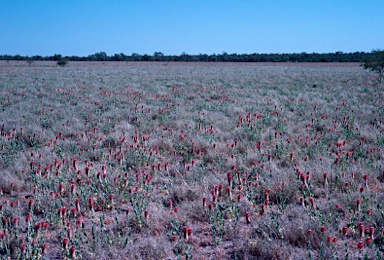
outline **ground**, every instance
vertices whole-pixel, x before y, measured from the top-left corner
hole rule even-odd
[[[377,86],[375,76],[355,63],[210,63],[70,62],[63,68],[51,62],[0,61],[0,167],[1,208],[0,215],[0,253],[2,257],[55,259],[68,258],[103,259],[273,259],[357,258],[366,256],[371,259],[382,257],[384,248],[384,194],[384,163],[383,89]]]

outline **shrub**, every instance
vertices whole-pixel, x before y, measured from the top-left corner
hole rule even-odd
[[[57,65],[64,67],[66,64],[67,66],[68,61],[64,59],[60,59],[62,60],[57,61]]]
[[[378,74],[378,80],[379,86],[382,82],[383,77],[384,79],[384,51],[382,50],[375,50],[371,52],[373,53],[372,57],[363,61],[363,65],[365,69],[368,69]]]

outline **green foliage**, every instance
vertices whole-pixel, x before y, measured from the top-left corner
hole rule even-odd
[[[67,66],[68,61],[65,59],[60,59],[62,60],[57,61],[57,65],[64,67],[66,64]]]
[[[366,58],[370,59],[373,55],[372,53],[361,52],[345,53],[339,51],[332,53],[308,53],[304,52],[298,53],[261,53],[241,54],[224,52],[219,54],[188,54],[184,52],[179,55],[166,55],[159,51],[154,52],[154,55],[133,53],[130,55],[126,55],[123,53],[116,54],[109,56],[105,52],[101,51],[87,56],[63,56],[60,54],[56,54],[44,57],[37,55],[31,57],[18,55],[0,55],[0,60],[26,60],[30,59],[37,60],[44,60],[59,61],[64,58],[68,61],[156,61],[169,62],[173,61],[192,62],[360,62]]]
[[[364,68],[367,69],[368,69],[378,74],[378,81],[380,85],[384,76],[384,50],[374,50],[372,51],[372,55],[370,58],[366,59],[364,59],[363,64]]]

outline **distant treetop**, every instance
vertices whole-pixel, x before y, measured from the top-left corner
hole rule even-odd
[[[333,53],[308,53],[304,52],[300,53],[266,54],[261,53],[243,54],[232,53],[232,54],[224,52],[220,54],[188,54],[184,52],[179,55],[166,55],[161,52],[157,51],[152,54],[154,55],[133,53],[130,56],[123,53],[116,54],[109,56],[104,52],[99,52],[86,56],[63,56],[60,54],[56,54],[44,57],[40,55],[31,56],[11,55],[0,55],[0,60],[45,60],[58,61],[62,59],[69,61],[155,61],[168,62],[172,61],[195,62],[361,62],[365,59],[368,59],[374,55],[374,52],[369,53],[365,52],[344,53],[340,51]]]

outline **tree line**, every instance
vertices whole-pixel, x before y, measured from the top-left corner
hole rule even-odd
[[[181,55],[165,55],[161,52],[155,52],[151,55],[134,53],[127,55],[123,53],[115,54],[110,56],[103,52],[99,52],[86,56],[63,56],[60,54],[55,54],[51,56],[46,56],[36,55],[32,56],[12,55],[0,55],[0,60],[26,60],[59,61],[64,59],[68,61],[153,61],[170,62],[174,61],[189,62],[361,62],[365,59],[369,59],[374,53],[362,52],[346,53],[339,51],[332,53],[308,53],[304,52],[300,53],[266,54],[259,53],[245,54],[231,54],[224,52],[220,54],[200,54],[194,55],[183,52]]]

